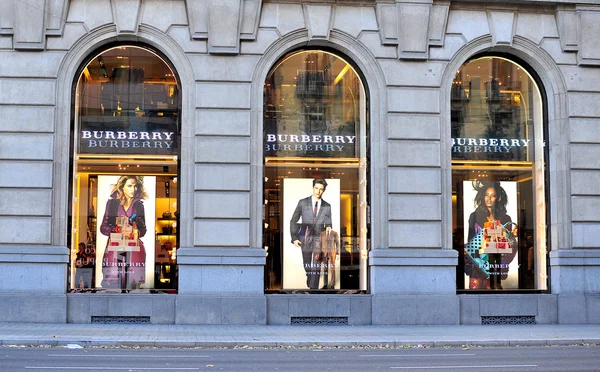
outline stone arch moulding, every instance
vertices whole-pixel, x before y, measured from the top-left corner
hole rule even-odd
[[[93,30],[77,41],[65,55],[61,62],[58,70],[56,91],[57,95],[56,108],[54,117],[55,123],[55,139],[56,145],[54,155],[53,190],[54,190],[52,239],[54,245],[67,246],[67,232],[69,187],[70,149],[71,136],[70,131],[72,116],[72,91],[77,72],[83,62],[96,50],[111,43],[118,42],[126,43],[133,42],[148,46],[160,51],[173,66],[178,76],[181,86],[182,101],[181,138],[182,153],[192,153],[193,139],[194,98],[195,90],[193,86],[184,86],[188,82],[194,82],[193,70],[185,54],[175,41],[162,32],[147,26],[140,27],[137,35],[118,35],[114,24]],[[180,236],[182,248],[187,244],[191,246],[192,238],[192,228],[191,224],[193,212],[183,209],[181,221],[189,221],[190,226],[182,226],[187,233]],[[193,189],[193,177],[186,177],[181,184],[181,193],[183,200]],[[181,170],[182,174],[193,174],[193,163],[181,161]]]
[[[356,65],[363,80],[369,104],[368,108],[370,147],[370,184],[371,249],[387,247],[387,156],[387,103],[385,78],[374,56],[356,39],[342,32],[331,30],[329,40],[310,40],[307,29],[288,34],[274,42],[266,51],[257,63],[252,79],[251,94],[251,133],[253,141],[252,168],[251,225],[251,245],[262,247],[262,191],[263,168],[262,141],[263,89],[265,80],[270,70],[278,60],[291,51],[303,48],[326,48],[336,51]]]
[[[572,238],[571,234],[570,183],[566,175],[570,162],[569,147],[567,96],[567,90],[564,78],[554,60],[543,50],[527,39],[515,37],[511,46],[505,45],[499,45],[493,46],[492,37],[488,35],[474,40],[458,50],[443,73],[440,98],[440,105],[443,118],[450,118],[450,88],[456,72],[470,57],[483,53],[501,53],[514,56],[524,61],[531,70],[536,73],[541,81],[540,89],[546,97],[545,123],[548,135],[546,146],[550,148],[548,161],[551,166],[547,165],[549,171],[550,185],[546,192],[550,201],[550,234],[550,250],[570,248]],[[450,125],[449,121],[442,124],[442,161],[444,173],[442,179],[443,217],[447,222],[450,218],[452,209],[450,196],[451,174]],[[444,246],[452,247],[451,229],[446,226],[443,234]]]

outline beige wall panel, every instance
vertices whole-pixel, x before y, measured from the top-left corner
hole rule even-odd
[[[13,47],[12,36],[4,36],[0,35],[0,50],[12,50]]]
[[[470,11],[472,10],[451,10],[449,14],[448,25],[446,32],[448,34],[462,34],[466,40],[470,41],[481,36],[490,34],[490,30],[486,13],[482,10]]]
[[[77,0],[71,2],[68,13],[67,22],[74,23],[84,23],[88,30],[92,30],[100,26],[113,23],[113,15],[110,0]]]
[[[55,80],[21,79],[4,79],[0,78],[0,104],[16,104],[39,105],[51,105],[55,104]]]
[[[52,160],[54,157],[54,136],[51,134],[7,133],[0,133],[0,159],[13,159],[17,160],[21,159],[32,160]]]
[[[240,36],[242,40],[254,40],[256,36],[258,25],[260,18],[260,11],[262,4],[262,0],[243,0],[242,8],[242,16],[240,30]]]
[[[5,132],[54,132],[54,122],[55,108],[48,106],[0,106],[0,131]]]
[[[522,13],[518,13],[517,24],[515,35],[523,37],[531,41],[536,44],[540,44],[543,38],[559,38],[556,22],[555,14]]]
[[[564,64],[573,65],[577,64],[577,53],[565,53],[562,48],[560,40],[556,39],[544,39],[541,43],[540,47],[548,53],[553,59],[557,64]]]
[[[53,37],[47,38],[47,50],[68,50],[81,38],[88,32],[83,24],[75,23],[66,24],[64,28],[63,36],[59,37]]]
[[[385,75],[387,85],[402,86],[440,87],[443,72],[447,64],[443,62],[403,61],[379,60],[379,63]]]
[[[443,46],[444,44],[445,34],[446,30],[449,11],[449,2],[443,3],[445,2],[434,2],[431,8],[431,13],[429,18],[428,29],[429,46]]]
[[[308,29],[309,39],[328,39],[331,27],[332,11],[332,7],[328,5],[316,5],[304,4],[303,8],[304,12],[305,20]]]
[[[354,37],[358,37],[361,31],[376,31],[379,29],[375,13],[375,8],[371,7],[361,7],[337,6],[335,9],[333,28],[344,32]]]
[[[267,49],[279,38],[279,33],[275,30],[263,29],[259,29],[257,33],[256,40],[252,41],[241,41],[241,54],[256,54],[260,55],[264,54]]]
[[[67,15],[66,12],[71,1],[72,0],[46,0],[46,12],[45,23],[47,34],[57,35],[61,35]]]
[[[213,135],[250,136],[250,115],[251,111],[247,110],[196,110],[196,134]]]
[[[600,144],[573,144],[570,146],[571,152],[571,169],[600,169]]]
[[[44,19],[46,18],[44,13],[45,5],[45,0],[28,0],[27,2],[21,1],[15,1],[15,8],[14,37],[15,48],[30,49],[44,49],[45,36]]]
[[[208,50],[207,41],[203,40],[196,40],[190,38],[190,31],[188,26],[175,26],[170,28],[168,35],[174,39],[184,52],[189,53],[207,53]]]
[[[600,93],[597,92],[593,93],[569,92],[568,96],[569,116],[596,117],[600,117],[600,105],[597,103],[600,102]]]
[[[250,218],[250,194],[247,192],[194,192],[194,202],[195,206],[194,213],[194,217],[207,218]]]
[[[197,136],[195,143],[195,161],[209,163],[250,163],[250,137]]]
[[[388,139],[430,139],[439,140],[441,127],[440,122],[440,116],[434,115],[421,115],[399,114],[388,114]]]
[[[2,216],[0,219],[0,228],[3,232],[0,236],[0,244],[51,244],[51,218],[47,217],[28,217],[12,216],[8,217]],[[14,228],[17,226],[22,227],[23,228]]]
[[[381,40],[379,33],[371,32],[364,32],[359,36],[359,41],[367,47],[376,58],[382,58],[397,59],[397,46],[388,46],[382,45]]]
[[[3,0],[5,1],[0,1],[0,29],[13,30],[14,26],[15,2],[11,1]]]
[[[460,35],[445,35],[445,41],[443,47],[430,48],[429,53],[430,59],[433,60],[449,61],[455,56],[457,52],[465,43],[464,38]]]
[[[571,199],[571,206],[572,220],[579,222],[600,222],[600,196],[572,196]]]
[[[52,171],[53,169],[52,162],[16,161],[5,161],[0,161],[0,187],[27,187],[52,188]]]
[[[293,31],[306,28],[305,23],[302,6],[298,4],[282,4],[264,3],[260,23],[260,27],[271,27],[276,28],[282,36],[287,34]]]
[[[194,70],[195,79],[204,81],[225,80],[235,82],[251,82],[259,56],[249,55],[236,57],[219,55],[187,55]]]
[[[572,143],[600,143],[600,118],[569,118],[570,139]]]
[[[389,222],[389,247],[408,248],[439,248],[441,245],[441,223],[437,222],[425,222],[420,221],[416,222]]]
[[[0,76],[7,77],[56,77],[58,73],[58,69],[62,60],[65,56],[65,52],[2,52],[0,55]]]
[[[209,52],[213,53],[239,53],[240,33],[240,22],[242,11],[242,0],[208,0],[209,7],[208,42]]]
[[[492,35],[492,42],[494,45],[499,44],[509,45],[512,44],[513,30],[515,14],[513,11],[503,12],[505,11],[488,11],[488,22],[489,22]]]
[[[600,223],[573,223],[572,232],[572,240],[573,248],[589,248],[598,249],[598,236],[600,236]]]
[[[418,167],[423,166],[437,167],[440,166],[440,143],[436,141],[422,141],[392,140],[388,142],[388,164],[394,166],[414,166]]]
[[[250,109],[250,84],[246,83],[196,83],[196,108],[229,108]]]
[[[401,2],[396,4],[398,17],[398,45],[399,53],[401,58],[406,57],[423,59],[427,58],[429,46],[428,27],[431,7],[430,4],[408,3]]]
[[[600,89],[600,73],[599,69],[595,67],[569,66],[559,66],[564,78],[568,91],[591,92],[598,92]]]
[[[408,221],[441,221],[441,196],[437,195],[412,195],[389,195],[388,200],[389,204],[388,215],[389,220]]]
[[[387,89],[388,93],[388,110],[391,112],[426,113],[440,113],[440,106],[439,97],[440,91],[437,89],[401,88],[393,88],[391,87]]]
[[[211,190],[250,191],[250,165],[214,164],[195,164],[195,175],[194,190]]]
[[[124,33],[136,33],[138,24],[139,13],[141,4],[141,0],[111,0],[112,10],[117,28],[117,32]],[[164,12],[161,16],[164,16]]]
[[[394,167],[388,167],[388,193],[402,193],[419,194],[423,193],[428,194],[434,194],[441,193],[441,169],[437,168]]]
[[[578,56],[580,63],[599,65],[600,63],[600,15],[599,8],[595,8],[596,11],[583,11],[579,13],[579,28],[580,36],[578,40],[580,46]]]
[[[596,171],[592,170],[588,171],[579,170],[571,171],[571,195],[591,195],[600,196],[600,171]],[[600,214],[599,219],[600,221]]]
[[[48,189],[31,189],[15,188],[13,189],[0,189],[0,215],[35,216],[50,216],[52,209],[52,190]]]
[[[194,246],[220,247],[224,246],[239,247],[249,247],[249,221],[245,220],[197,220],[194,220]]]
[[[166,33],[172,25],[186,25],[188,22],[185,1],[181,0],[173,0],[169,1],[159,0],[145,0],[142,9],[141,19],[140,23],[152,26]]]

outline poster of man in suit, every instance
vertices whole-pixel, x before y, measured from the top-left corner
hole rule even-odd
[[[317,178],[298,179],[286,178],[283,182],[283,220],[284,224],[283,265],[283,289],[332,289],[339,288],[339,262],[340,194],[340,180]]]

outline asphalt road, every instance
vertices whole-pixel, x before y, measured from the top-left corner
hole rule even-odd
[[[55,347],[0,347],[0,372],[38,371],[121,371],[134,372],[141,371],[300,371],[307,372],[324,371],[474,371],[499,372],[540,371],[600,371],[600,346],[574,346],[564,347],[555,346],[551,347],[469,348],[421,348],[391,349],[361,348],[339,349],[322,348],[316,349],[181,349],[159,348],[92,348],[74,349]]]

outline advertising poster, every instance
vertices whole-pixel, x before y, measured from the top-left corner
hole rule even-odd
[[[295,179],[285,178],[283,184],[283,289],[340,289],[340,267],[339,263],[340,241],[340,179]],[[316,214],[313,200],[319,200]],[[326,186],[321,183],[325,180]]]
[[[465,289],[518,289],[518,242],[516,236],[519,221],[518,216],[517,183],[512,181],[463,181],[464,230],[465,256]]]
[[[156,176],[132,176],[98,175],[98,217],[103,219],[98,220],[96,235],[96,262],[101,264],[96,265],[95,276],[96,286],[108,289],[131,289],[154,288],[155,234],[155,222]],[[121,204],[121,200],[125,202],[127,209]]]

